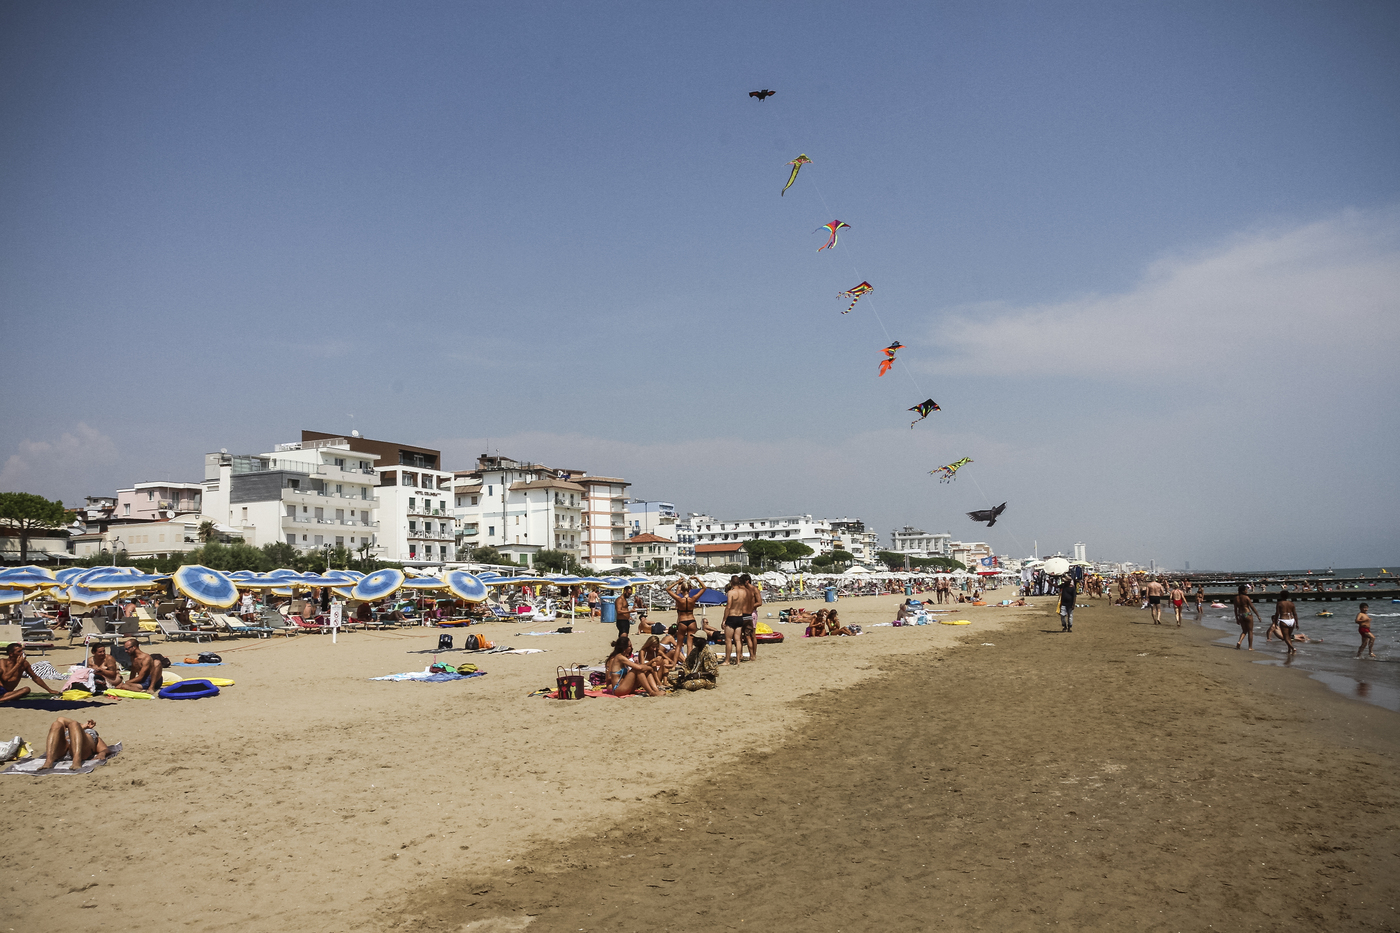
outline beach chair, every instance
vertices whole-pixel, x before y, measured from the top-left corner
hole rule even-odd
[[[142,629],[139,620],[134,617],[127,617],[122,620],[117,627],[115,634],[118,640],[123,640],[129,637],[137,638],[139,643],[143,638],[148,645],[154,633]]]
[[[119,640],[119,636],[114,633],[106,633],[101,630],[95,620],[89,615],[79,616],[77,626],[70,624],[69,630],[69,645],[77,640],[85,644],[90,643],[109,643],[116,644]]]
[[[265,608],[262,615],[263,627],[271,634],[282,634],[290,637],[299,634],[297,630],[289,624],[284,616],[275,609]]]
[[[172,620],[160,619],[156,623],[167,641],[189,639],[197,643],[202,639],[212,640],[212,634],[191,629],[184,629],[179,627],[178,623]]]
[[[36,628],[29,627],[22,624],[6,624],[0,626],[0,643],[8,644],[17,642],[23,645],[25,651],[39,651],[42,655],[46,655],[47,649],[55,647],[46,627],[41,624]]]
[[[217,624],[221,625],[230,633],[237,636],[267,637],[271,634],[271,630],[258,626],[254,626],[245,622],[238,616],[226,614],[214,614],[213,618]]]
[[[135,617],[144,631],[152,633],[159,631],[159,627],[156,624],[157,620],[155,615],[150,608],[142,606],[137,608]]]
[[[296,630],[313,633],[324,633],[330,629],[315,622],[308,622],[296,615],[290,615],[288,620]]]

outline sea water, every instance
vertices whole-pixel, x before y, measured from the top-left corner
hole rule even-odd
[[[1298,628],[1314,641],[1296,643],[1296,655],[1289,657],[1283,644],[1277,639],[1265,639],[1273,610],[1273,603],[1255,604],[1263,623],[1255,625],[1254,654],[1265,654],[1255,662],[1300,669],[1342,695],[1400,712],[1400,603],[1363,599],[1334,599],[1329,602],[1296,601]],[[1207,603],[1202,622],[1207,627],[1231,633],[1216,643],[1232,645],[1240,632],[1231,609],[1212,609]],[[1355,620],[1361,602],[1368,602],[1377,660],[1355,657],[1361,642]],[[1317,616],[1321,611],[1332,611],[1334,616],[1329,618]],[[1164,622],[1170,617],[1170,607],[1166,607]],[[1187,612],[1184,618],[1194,618],[1194,612]]]

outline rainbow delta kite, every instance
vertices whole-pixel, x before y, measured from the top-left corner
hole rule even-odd
[[[930,471],[931,475],[940,475],[940,482],[947,483],[953,480],[958,469],[968,464],[973,462],[970,458],[964,457],[957,461],[940,467]]]
[[[840,228],[849,228],[850,225],[838,220],[834,220],[831,222],[823,225],[817,229],[827,229],[831,232],[829,238],[826,244],[817,250],[820,251],[833,247],[837,241],[837,234]]]
[[[870,283],[863,281],[858,285],[848,290],[838,293],[838,297],[848,297],[852,299],[850,305],[841,313],[845,314],[852,310],[861,297],[865,296],[873,291],[873,287]]]
[[[787,163],[793,166],[790,176],[786,184],[780,193],[780,196],[784,195],[786,190],[793,184],[803,164],[811,164],[811,160],[803,153],[795,159]]]
[[[925,401],[907,410],[917,413],[920,417],[911,423],[911,429],[920,421],[928,417],[932,412],[941,410],[941,408],[932,398]]]
[[[879,376],[885,375],[894,364],[896,352],[904,347],[897,340],[883,350],[886,358],[879,363]]]

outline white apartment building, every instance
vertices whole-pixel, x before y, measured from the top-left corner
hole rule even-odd
[[[1074,560],[1078,562],[1087,562],[1086,553],[1086,544],[1082,542],[1078,542],[1073,545]]]
[[[675,540],[678,514],[673,503],[632,498],[627,501],[625,508],[626,535],[630,537],[641,534],[651,534]]]
[[[474,470],[454,473],[451,509],[458,523],[458,543],[464,551],[491,545],[515,563],[530,567],[541,550],[559,550],[571,554],[581,563],[588,563],[586,548],[586,486],[565,478],[561,471],[494,455],[481,455]]]
[[[691,518],[687,517],[683,519],[678,518],[675,525],[676,535],[676,562],[680,564],[696,564],[695,539],[695,530]]]
[[[699,546],[757,539],[788,541],[799,541],[811,548],[815,554],[829,553],[832,549],[832,525],[825,519],[818,520],[809,515],[782,516],[733,520],[718,520],[703,514],[691,513],[691,522],[695,529],[695,544]]]
[[[983,559],[994,557],[991,546],[984,542],[969,542],[951,541],[949,547],[951,557],[961,563],[969,570],[974,572],[991,568],[982,564]]]
[[[99,553],[124,553],[131,558],[161,558],[198,549],[202,543],[198,536],[198,527],[204,519],[200,514],[186,514],[178,518],[162,521],[114,521],[102,528],[73,537],[73,557],[83,558]]]
[[[614,566],[626,566],[624,547],[626,536],[626,510],[628,482],[620,478],[570,474],[572,481],[583,487],[584,551],[580,561],[601,571]]]
[[[337,544],[353,550],[375,547],[378,524],[375,488],[379,478],[374,469],[376,454],[354,449],[346,438],[280,445],[272,452],[256,455],[231,455],[224,451],[206,454],[201,517],[228,527],[254,547],[282,540],[304,551]]]
[[[623,550],[624,560],[634,569],[664,572],[671,570],[677,561],[677,552],[676,541],[655,534],[643,533],[628,538],[624,544]]]
[[[844,550],[852,554],[856,562],[867,566],[877,561],[877,554],[880,549],[878,533],[867,531],[863,520],[840,519],[830,521],[832,532],[832,550]]]
[[[420,565],[439,564],[456,558],[456,523],[451,506],[453,474],[442,469],[440,451],[408,444],[367,438],[352,430],[350,439],[330,433],[302,430],[301,445],[350,446],[376,456],[375,468],[378,484],[373,493],[378,498],[376,556],[383,560]]]
[[[909,526],[892,533],[892,545],[891,550],[914,558],[951,557],[951,537],[949,533],[929,534]]]

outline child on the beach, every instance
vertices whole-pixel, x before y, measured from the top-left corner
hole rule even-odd
[[[1361,658],[1363,652],[1367,652],[1369,658],[1378,659],[1374,653],[1375,637],[1370,628],[1371,619],[1367,611],[1368,603],[1361,603],[1356,620],[1358,631],[1362,639],[1361,645],[1357,654],[1357,659]]]

